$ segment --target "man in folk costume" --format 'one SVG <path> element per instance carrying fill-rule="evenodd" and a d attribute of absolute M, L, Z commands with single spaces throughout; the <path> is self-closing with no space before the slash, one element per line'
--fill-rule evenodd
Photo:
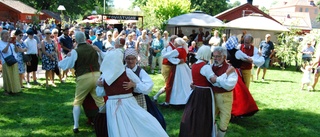
<path fill-rule="evenodd" d="M 191 92 L 190 84 L 192 83 L 192 78 L 190 69 L 186 63 L 187 55 L 188 48 L 186 42 L 181 38 L 176 38 L 174 42 L 175 49 L 169 52 L 165 53 L 164 53 L 163 57 L 168 59 L 173 65 L 170 70 L 170 73 L 168 79 L 168 84 L 173 87 L 172 88 L 171 90 L 167 88 L 166 89 L 166 99 L 164 103 L 161 105 L 168 106 L 169 104 L 174 105 L 185 105 L 189 96 Z"/>
<path fill-rule="evenodd" d="M 78 44 L 77 49 L 72 49 L 71 51 L 66 58 L 59 62 L 59 67 L 65 70 L 72 68 L 74 68 L 76 76 L 77 82 L 74 102 L 73 105 L 74 105 L 73 109 L 74 125 L 73 131 L 74 133 L 78 133 L 80 112 L 80 107 L 84 100 L 88 94 L 91 94 L 92 98 L 94 99 L 95 103 L 98 107 L 102 107 L 104 103 L 104 101 L 102 97 L 97 97 L 95 90 L 96 84 L 95 82 L 99 77 L 100 76 L 98 60 L 98 56 L 96 52 L 92 47 L 91 45 L 86 44 L 86 40 L 85 35 L 83 32 L 77 32 L 75 35 L 75 39 Z"/>
<path fill-rule="evenodd" d="M 216 108 L 216 112 L 214 113 L 220 117 L 219 121 L 219 126 L 218 130 L 217 137 L 223 137 L 226 133 L 230 119 L 231 119 L 231 113 L 233 101 L 233 94 L 232 90 L 235 86 L 237 82 L 238 78 L 238 77 L 235 71 L 228 75 L 226 73 L 228 69 L 232 66 L 226 62 L 227 52 L 228 51 L 224 48 L 219 46 L 214 48 L 213 53 L 214 62 L 212 66 L 212 69 L 214 73 L 219 77 L 217 78 L 216 79 L 216 83 L 214 83 L 212 88 L 214 93 L 215 102 Z"/>
<path fill-rule="evenodd" d="M 158 97 L 163 93 L 166 92 L 166 88 L 167 90 L 171 90 L 172 88 L 168 82 L 168 78 L 170 73 L 171 66 L 173 66 L 173 65 L 167 58 L 163 58 L 161 71 L 163 78 L 164 76 L 165 86 L 160 89 L 154 97 L 153 96 L 154 101 L 157 101 Z M 161 56 L 162 56 L 166 53 L 171 51 L 175 49 L 174 43 L 175 39 L 179 36 L 175 35 L 173 35 L 170 37 L 170 41 L 169 44 L 165 46 L 163 50 L 161 52 Z"/>
<path fill-rule="evenodd" d="M 203 45 L 203 41 L 205 40 L 203 29 L 201 26 L 199 29 L 199 33 L 197 35 L 194 40 L 195 41 L 197 42 L 197 46 L 199 47 Z"/>
<path fill-rule="evenodd" d="M 235 68 L 239 78 L 237 83 L 233 91 L 233 95 L 232 116 L 238 117 L 241 116 L 251 116 L 257 112 L 259 110 L 249 90 L 245 84 L 244 84 L 240 70 L 239 70 L 242 64 L 245 60 L 252 60 L 253 63 L 258 66 L 262 65 L 264 61 L 263 57 L 259 57 L 259 56 L 255 57 L 251 57 L 244 53 L 236 47 L 240 44 L 238 44 L 238 40 L 236 36 L 232 36 L 227 40 L 226 45 L 226 47 L 228 52 L 228 56 L 227 59 L 231 65 Z"/>
<path fill-rule="evenodd" d="M 102 73 L 102 80 L 98 80 L 98 86 L 103 85 L 105 92 L 109 99 L 106 102 L 106 117 L 108 136 L 113 137 L 151 137 L 149 136 L 158 137 L 168 137 L 167 133 L 164 130 L 156 119 L 149 113 L 146 110 L 139 106 L 136 100 L 133 96 L 134 87 L 141 84 L 141 80 L 131 69 L 127 68 L 123 65 L 123 60 L 124 54 L 119 50 L 115 49 L 110 51 L 106 53 L 100 68 L 100 70 Z M 148 91 L 137 91 L 143 94 L 148 94 Z"/>
<path fill-rule="evenodd" d="M 212 83 L 216 83 L 216 81 L 222 81 L 225 79 L 225 75 L 218 77 L 214 74 L 211 67 L 208 63 L 210 61 L 212 53 L 209 46 L 201 46 L 197 53 L 196 58 L 199 60 L 193 64 L 192 68 L 193 90 L 191 94 L 185 107 L 180 126 L 180 132 L 179 137 L 214 137 L 216 136 L 215 123 L 214 125 L 215 119 L 215 108 L 214 97 L 212 89 Z M 229 67 L 226 71 L 227 76 L 235 72 L 233 67 Z"/>
<path fill-rule="evenodd" d="M 240 67 L 242 75 L 243 80 L 247 88 L 249 89 L 250 84 L 252 64 L 255 64 L 256 66 L 260 66 L 264 63 L 264 59 L 259 53 L 257 48 L 252 45 L 253 41 L 253 39 L 252 35 L 248 34 L 247 33 L 244 37 L 244 44 L 239 45 L 240 47 L 239 49 L 248 56 L 241 59 L 243 61 Z"/>

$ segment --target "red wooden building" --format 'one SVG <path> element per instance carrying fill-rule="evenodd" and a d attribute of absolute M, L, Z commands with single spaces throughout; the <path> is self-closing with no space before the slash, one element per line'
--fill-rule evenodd
<path fill-rule="evenodd" d="M 32 22 L 32 19 L 34 16 L 40 19 L 41 21 L 43 18 L 43 13 L 41 12 L 39 12 L 37 16 L 36 12 L 37 14 L 37 10 L 19 1 L 15 0 L 0 0 L 0 21 L 4 21 L 17 22 L 19 19 L 21 22 L 25 22 L 29 23 Z"/>
<path fill-rule="evenodd" d="M 247 4 L 240 5 L 240 6 L 229 9 L 214 16 L 215 17 L 225 22 L 226 23 L 232 20 L 242 17 L 247 16 L 253 13 L 258 14 L 256 13 L 263 15 L 265 17 L 275 21 L 281 24 L 281 23 L 276 20 L 267 14 L 265 13 L 255 6 L 249 3 L 245 3 Z"/>
<path fill-rule="evenodd" d="M 59 13 L 55 13 L 47 10 L 39 11 L 38 11 L 32 7 L 31 7 L 20 1 L 16 0 L 0 0 L 0 21 L 7 21 L 16 23 L 18 21 L 29 23 L 32 23 L 32 18 L 36 18 L 40 20 L 46 20 L 49 18 L 53 18 L 56 20 L 56 24 L 57 23 L 61 21 Z"/>

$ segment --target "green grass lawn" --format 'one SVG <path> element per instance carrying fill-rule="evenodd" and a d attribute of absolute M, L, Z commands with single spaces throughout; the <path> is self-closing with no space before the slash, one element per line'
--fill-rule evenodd
<path fill-rule="evenodd" d="M 320 136 L 320 105 L 319 101 L 320 95 L 320 83 L 314 92 L 300 91 L 300 83 L 302 76 L 302 72 L 286 70 L 279 70 L 275 68 L 267 71 L 266 81 L 255 81 L 251 83 L 250 90 L 259 107 L 260 111 L 251 117 L 235 119 L 231 121 L 226 137 L 280 137 L 316 137 Z M 25 136 L 39 137 L 50 136 L 72 136 L 91 137 L 95 136 L 93 128 L 86 124 L 86 118 L 84 112 L 81 112 L 80 123 L 80 133 L 75 135 L 72 131 L 73 126 L 72 107 L 75 85 L 74 78 L 69 78 L 66 84 L 58 84 L 58 88 L 50 88 L 46 90 L 45 87 L 38 86 L 34 86 L 30 89 L 23 89 L 23 93 L 15 96 L 5 96 L 2 89 L 0 93 L 0 136 L 10 136 L 14 137 Z M 166 120 L 167 126 L 167 131 L 170 137 L 177 137 L 179 133 L 180 121 L 183 110 L 178 108 L 160 108 Z M 155 85 L 150 96 L 152 96 L 165 84 L 160 74 L 150 75 L 154 81 Z M 162 102 L 165 95 L 161 95 L 159 101 Z M 39 81 L 44 84 L 44 78 Z"/>

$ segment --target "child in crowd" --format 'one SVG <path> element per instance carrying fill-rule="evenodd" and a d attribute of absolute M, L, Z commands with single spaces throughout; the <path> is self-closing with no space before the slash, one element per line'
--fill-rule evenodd
<path fill-rule="evenodd" d="M 303 72 L 303 76 L 301 82 L 302 82 L 301 89 L 302 90 L 304 90 L 304 85 L 307 85 L 308 91 L 312 90 L 312 87 L 310 85 L 311 81 L 312 67 L 310 64 L 311 63 L 307 63 L 303 66 L 305 67 L 301 67 L 301 71 Z"/>

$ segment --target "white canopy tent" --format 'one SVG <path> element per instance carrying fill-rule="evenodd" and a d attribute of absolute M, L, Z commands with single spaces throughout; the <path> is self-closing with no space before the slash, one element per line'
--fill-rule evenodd
<path fill-rule="evenodd" d="M 225 24 L 225 27 L 230 28 L 240 29 L 255 30 L 262 30 L 280 32 L 285 31 L 289 31 L 287 28 L 275 21 L 265 17 L 261 16 L 245 16 L 247 17 L 242 17 L 231 21 Z"/>
<path fill-rule="evenodd" d="M 190 26 L 207 27 L 222 27 L 224 23 L 220 20 L 214 17 L 209 15 L 202 12 L 193 12 L 191 13 L 185 14 L 178 16 L 172 18 L 168 20 L 168 25 L 171 26 L 175 26 L 179 27 Z"/>

